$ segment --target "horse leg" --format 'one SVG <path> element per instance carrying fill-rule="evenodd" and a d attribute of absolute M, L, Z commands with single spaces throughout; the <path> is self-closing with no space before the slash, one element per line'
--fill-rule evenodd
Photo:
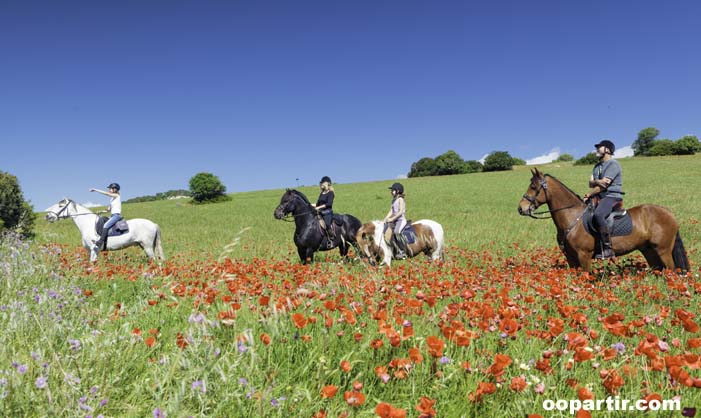
<path fill-rule="evenodd" d="M 577 260 L 579 264 L 579 266 L 584 270 L 582 271 L 591 272 L 591 266 L 592 262 L 591 260 L 592 256 L 592 252 L 582 250 L 578 250 L 580 251 L 577 251 Z"/>
<path fill-rule="evenodd" d="M 663 262 L 658 255 L 656 250 L 650 246 L 645 247 L 640 249 L 640 250 L 646 260 L 647 263 L 650 269 L 658 269 L 660 270 L 664 267 L 662 266 Z"/>
<path fill-rule="evenodd" d="M 139 244 L 142 248 L 146 254 L 149 260 L 153 260 L 155 257 L 155 255 L 154 248 L 149 245 L 143 243 L 139 243 Z"/>

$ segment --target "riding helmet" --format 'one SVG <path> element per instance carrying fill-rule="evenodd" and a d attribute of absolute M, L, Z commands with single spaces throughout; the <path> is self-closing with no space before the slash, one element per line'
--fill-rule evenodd
<path fill-rule="evenodd" d="M 332 183 L 331 178 L 328 176 L 323 176 L 320 181 L 319 183 L 321 184 L 325 182 L 330 183 Z"/>
<path fill-rule="evenodd" d="M 600 142 L 596 144 L 595 143 L 595 148 L 599 148 L 599 147 L 603 146 L 609 149 L 611 153 L 611 155 L 613 155 L 615 151 L 615 146 L 613 142 L 609 140 L 604 140 Z"/>
<path fill-rule="evenodd" d="M 116 189 L 118 192 L 120 189 L 120 188 L 119 184 L 115 183 L 111 183 L 107 188 L 108 189 Z"/>
<path fill-rule="evenodd" d="M 394 190 L 398 192 L 396 193 L 402 194 L 404 193 L 404 189 L 402 184 L 398 183 L 394 183 L 391 187 L 389 187 L 390 190 Z"/>

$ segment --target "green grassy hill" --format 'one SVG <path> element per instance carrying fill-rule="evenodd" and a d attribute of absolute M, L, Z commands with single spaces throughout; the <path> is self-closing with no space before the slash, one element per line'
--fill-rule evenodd
<path fill-rule="evenodd" d="M 512 171 L 409 179 L 401 180 L 407 192 L 408 217 L 414 220 L 429 218 L 442 223 L 446 232 L 447 245 L 473 250 L 487 249 L 508 252 L 514 243 L 523 248 L 555 247 L 555 228 L 550 220 L 538 221 L 518 216 L 516 207 L 528 185 L 531 167 L 520 166 Z M 240 235 L 241 241 L 230 256 L 242 259 L 261 258 L 295 258 L 296 254 L 292 240 L 294 224 L 273 219 L 273 211 L 285 189 L 231 194 L 231 202 L 207 205 L 193 205 L 181 200 L 125 204 L 123 211 L 127 218 L 145 217 L 156 222 L 162 227 L 166 255 L 180 254 L 199 259 L 216 257 L 244 228 L 251 228 Z M 671 208 L 680 223 L 682 236 L 692 262 L 699 262 L 697 252 L 701 229 L 697 222 L 701 218 L 695 194 L 701 187 L 701 155 L 684 157 L 630 158 L 620 160 L 624 171 L 625 205 L 629 207 L 644 203 L 659 204 Z M 384 217 L 390 205 L 391 198 L 387 188 L 394 180 L 335 185 L 336 197 L 334 205 L 337 212 L 353 214 L 364 222 Z M 573 166 L 569 163 L 554 163 L 540 166 L 541 170 L 557 177 L 580 194 L 585 194 L 591 167 Z M 52 242 L 79 245 L 79 234 L 74 225 L 66 220 L 52 225 L 40 220 L 37 227 L 37 242 Z M 313 202 L 319 193 L 317 187 L 300 187 Z M 329 258 L 338 258 L 336 251 L 327 253 Z"/>

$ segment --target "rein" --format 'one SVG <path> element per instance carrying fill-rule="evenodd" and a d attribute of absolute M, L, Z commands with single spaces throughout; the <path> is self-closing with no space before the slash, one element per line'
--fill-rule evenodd
<path fill-rule="evenodd" d="M 308 210 L 308 211 L 296 214 L 291 213 L 293 212 L 288 212 L 284 217 L 280 219 L 286 222 L 294 222 L 296 217 L 304 216 L 305 215 L 315 213 L 317 212 L 314 210 Z M 311 203 L 306 202 L 302 197 L 298 195 L 293 193 L 296 199 L 300 199 L 300 200 L 304 201 L 305 205 L 310 205 L 311 207 Z"/>
<path fill-rule="evenodd" d="M 92 212 L 86 213 L 80 213 L 72 215 L 68 214 L 64 215 L 66 216 L 61 216 L 62 213 L 67 210 L 67 209 L 71 203 L 76 203 L 72 200 L 68 200 L 67 204 L 57 212 L 49 211 L 47 212 L 55 215 L 57 219 L 61 219 L 72 218 L 85 215 L 95 215 L 99 217 L 100 216 Z"/>

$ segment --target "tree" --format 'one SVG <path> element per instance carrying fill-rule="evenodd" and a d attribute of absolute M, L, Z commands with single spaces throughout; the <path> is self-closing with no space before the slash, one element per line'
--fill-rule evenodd
<path fill-rule="evenodd" d="M 574 165 L 591 165 L 595 164 L 599 162 L 599 158 L 597 157 L 595 152 L 591 152 L 582 157 L 574 162 Z"/>
<path fill-rule="evenodd" d="M 417 177 L 430 176 L 435 175 L 437 171 L 436 166 L 435 160 L 433 158 L 425 157 L 412 164 L 408 177 Z"/>
<path fill-rule="evenodd" d="M 575 159 L 573 155 L 566 153 L 562 153 L 556 160 L 556 162 L 567 162 L 574 161 L 574 159 Z"/>
<path fill-rule="evenodd" d="M 524 166 L 527 164 L 525 160 L 517 157 L 512 157 L 514 167 L 515 166 Z"/>
<path fill-rule="evenodd" d="M 687 135 L 677 140 L 674 144 L 674 154 L 679 155 L 692 155 L 696 153 L 701 151 L 701 144 L 696 136 L 691 135 Z"/>
<path fill-rule="evenodd" d="M 511 170 L 514 164 L 513 159 L 508 152 L 504 151 L 495 151 L 488 155 L 485 160 L 484 165 L 484 171 L 498 171 Z"/>
<path fill-rule="evenodd" d="M 229 200 L 225 194 L 226 188 L 221 182 L 218 177 L 210 173 L 203 172 L 197 174 L 191 178 L 189 182 L 190 190 L 194 201 L 198 203 L 223 201 L 224 200 Z"/>
<path fill-rule="evenodd" d="M 34 214 L 33 207 L 29 203 L 25 201 L 20 187 L 16 177 L 8 173 L 0 171 L 0 231 L 11 230 L 19 233 L 25 237 L 29 237 L 33 235 L 33 228 L 36 215 Z"/>
<path fill-rule="evenodd" d="M 645 156 L 649 155 L 649 151 L 652 147 L 656 137 L 658 136 L 660 132 L 657 128 L 653 127 L 649 127 L 642 130 L 638 133 L 638 137 L 632 145 L 634 152 L 634 156 Z"/>
<path fill-rule="evenodd" d="M 465 162 L 454 150 L 450 150 L 445 153 L 435 158 L 436 174 L 439 175 L 444 175 L 461 174 L 465 173 Z"/>

